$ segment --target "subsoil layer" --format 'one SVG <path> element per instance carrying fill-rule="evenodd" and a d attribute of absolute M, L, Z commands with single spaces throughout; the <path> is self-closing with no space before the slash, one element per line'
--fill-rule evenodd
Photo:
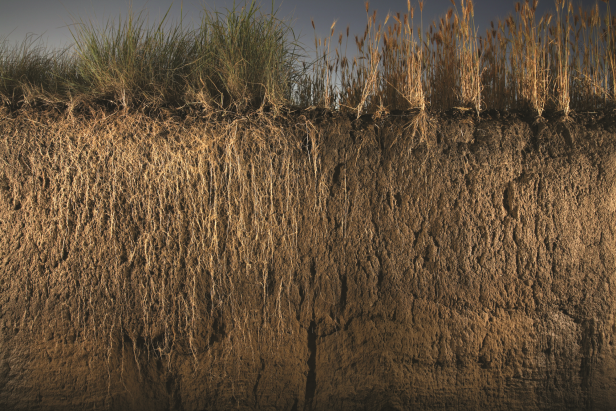
<path fill-rule="evenodd" d="M 90 250 L 74 247 L 53 264 L 38 261 L 50 221 L 32 221 L 42 203 L 33 201 L 28 161 L 0 164 L 0 408 L 4 410 L 359 410 L 455 409 L 460 410 L 616 410 L 616 126 L 607 118 L 536 122 L 517 115 L 484 115 L 481 121 L 461 115 L 432 116 L 428 136 L 421 141 L 407 129 L 408 119 L 392 117 L 383 121 L 355 120 L 320 113 L 318 118 L 296 117 L 297 156 L 306 159 L 294 172 L 313 179 L 324 194 L 320 203 L 313 189 L 299 187 L 295 263 L 273 254 L 265 282 L 251 288 L 238 278 L 233 292 L 242 297 L 244 318 L 225 305 L 189 335 L 175 334 L 176 350 L 155 350 L 163 343 L 120 328 L 110 330 L 107 338 L 90 338 L 76 325 L 80 323 L 59 281 L 44 295 L 31 295 L 38 282 L 65 272 L 108 269 L 116 257 L 103 240 L 92 237 L 92 247 L 102 250 L 93 264 Z M 136 259 L 125 275 L 142 275 L 145 262 Z M 143 322 L 143 314 L 127 312 L 122 324 Z M 319 137 L 311 143 L 304 132 L 309 121 Z M 262 288 L 272 305 L 254 292 Z M 130 224 L 115 229 L 129 233 Z M 126 236 L 125 245 L 130 251 L 131 236 Z"/>

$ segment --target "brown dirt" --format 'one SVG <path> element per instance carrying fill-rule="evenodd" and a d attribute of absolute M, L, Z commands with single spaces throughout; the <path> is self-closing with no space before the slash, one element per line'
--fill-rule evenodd
<path fill-rule="evenodd" d="M 269 241 L 273 250 L 257 276 L 249 268 L 260 261 L 233 262 L 233 251 L 220 251 L 227 264 L 221 286 L 230 293 L 216 302 L 210 290 L 218 284 L 210 271 L 188 276 L 193 260 L 212 251 L 207 248 L 176 261 L 168 261 L 185 239 L 179 235 L 158 244 L 152 261 L 138 243 L 147 231 L 144 212 L 118 207 L 116 240 L 112 241 L 87 222 L 70 234 L 58 229 L 62 207 L 43 194 L 53 189 L 42 174 L 63 172 L 62 156 L 47 156 L 44 173 L 35 164 L 43 164 L 43 139 L 31 144 L 27 137 L 51 129 L 49 124 L 4 121 L 0 155 L 0 408 L 7 410 L 230 410 L 379 410 L 438 409 L 547 410 L 616 410 L 616 127 L 612 118 L 589 118 L 533 124 L 519 115 L 488 114 L 480 121 L 451 114 L 431 119 L 431 130 L 424 142 L 404 128 L 409 118 L 394 117 L 381 123 L 320 114 L 294 117 L 283 124 L 290 151 L 264 146 L 276 174 L 269 196 L 274 213 L 259 217 L 276 228 L 271 236 L 238 237 L 237 249 L 249 249 Z M 146 307 L 148 280 L 167 282 L 172 289 Z M 230 199 L 220 220 L 221 233 L 233 225 L 235 213 Z M 147 159 L 159 144 L 135 142 Z M 246 188 L 246 202 L 263 192 L 257 182 Z M 198 315 L 184 317 L 183 301 L 192 301 Z M 120 178 L 146 181 L 148 177 L 136 169 Z M 196 286 L 193 301 L 184 286 L 190 279 Z M 113 169 L 113 162 L 100 160 L 102 174 Z M 248 221 L 246 231 L 255 234 L 257 218 Z M 285 197 L 296 211 L 283 214 Z M 164 321 L 144 317 L 166 312 Z M 69 208 L 87 207 L 87 201 L 71 203 Z M 252 202 L 248 212 L 254 217 L 260 212 Z M 125 186 L 117 195 L 130 202 Z M 164 301 L 178 303 L 171 308 L 159 308 Z M 275 162 L 287 155 L 296 162 Z M 292 163 L 285 180 L 277 180 Z M 171 128 L 169 140 L 182 129 Z M 178 209 L 167 218 L 180 219 Z M 88 328 L 94 317 L 97 329 Z M 25 144 L 29 151 L 17 152 Z"/>

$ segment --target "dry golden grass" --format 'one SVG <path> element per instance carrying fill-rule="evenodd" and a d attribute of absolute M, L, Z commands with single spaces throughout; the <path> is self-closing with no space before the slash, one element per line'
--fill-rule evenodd
<path fill-rule="evenodd" d="M 312 79 L 321 83 L 314 91 L 312 103 L 354 111 L 358 114 L 369 112 L 379 115 L 384 111 L 411 109 L 445 111 L 453 108 L 472 109 L 478 113 L 486 109 L 509 110 L 530 110 L 539 118 L 547 109 L 568 116 L 571 109 L 580 110 L 606 109 L 614 106 L 616 55 L 616 18 L 611 15 L 609 4 L 602 20 L 598 4 L 589 11 L 579 7 L 576 15 L 571 0 L 558 0 L 555 15 L 548 13 L 537 21 L 535 14 L 538 1 L 515 3 L 515 18 L 512 14 L 503 22 L 492 23 L 485 36 L 479 36 L 474 26 L 474 8 L 472 0 L 461 0 L 459 10 L 454 0 L 450 0 L 454 7 L 424 32 L 422 24 L 418 31 L 413 25 L 414 7 L 407 1 L 407 14 L 392 14 L 393 25 L 387 26 L 389 14 L 383 24 L 377 24 L 376 11 L 370 12 L 366 1 L 368 23 L 363 37 L 355 37 L 358 55 L 351 64 L 346 56 L 349 33 L 347 28 L 344 53 L 342 49 L 344 33 L 339 34 L 335 56 L 328 52 L 335 32 L 333 26 L 328 40 L 316 40 L 319 71 L 315 71 Z M 420 12 L 424 3 L 419 2 Z"/>

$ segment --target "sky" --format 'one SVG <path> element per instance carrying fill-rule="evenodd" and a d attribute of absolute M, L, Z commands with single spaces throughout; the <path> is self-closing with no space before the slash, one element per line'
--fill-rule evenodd
<path fill-rule="evenodd" d="M 75 32 L 74 22 L 81 20 L 103 27 L 109 21 L 117 23 L 119 16 L 125 17 L 131 4 L 136 15 L 143 10 L 143 16 L 152 26 L 160 21 L 170 7 L 168 22 L 178 23 L 182 11 L 184 27 L 197 28 L 204 8 L 210 11 L 218 11 L 226 14 L 225 9 L 233 8 L 233 0 L 104 0 L 0 0 L 0 42 L 6 39 L 10 45 L 21 44 L 29 34 L 32 39 L 41 36 L 38 41 L 49 49 L 66 47 L 74 42 L 69 27 Z M 315 21 L 317 36 L 327 38 L 333 21 L 337 20 L 335 38 L 350 25 L 349 56 L 354 48 L 354 35 L 362 36 L 366 26 L 365 0 L 274 0 L 274 8 L 276 17 L 291 24 L 295 34 L 304 45 L 310 57 L 314 57 L 314 45 L 315 33 L 311 24 L 311 19 Z M 475 24 L 482 36 L 491 21 L 503 20 L 514 11 L 515 2 L 508 0 L 474 0 Z M 370 13 L 377 9 L 377 22 L 382 22 L 388 12 L 405 14 L 407 9 L 407 0 L 372 0 L 370 4 Z M 432 21 L 443 16 L 452 5 L 450 0 L 424 0 L 423 23 L 426 29 Z M 546 12 L 555 10 L 554 1 L 539 0 L 537 19 Z M 268 14 L 272 8 L 272 0 L 257 0 L 263 13 Z M 418 0 L 411 0 L 411 6 L 415 8 L 414 26 L 420 25 Z M 595 0 L 574 0 L 574 6 L 581 4 L 585 9 L 595 5 Z M 237 9 L 245 4 L 245 0 L 236 0 Z M 603 13 L 606 7 L 603 2 L 599 2 L 600 9 Z M 460 0 L 456 0 L 456 4 L 460 9 Z M 616 5 L 611 6 L 616 10 Z"/>

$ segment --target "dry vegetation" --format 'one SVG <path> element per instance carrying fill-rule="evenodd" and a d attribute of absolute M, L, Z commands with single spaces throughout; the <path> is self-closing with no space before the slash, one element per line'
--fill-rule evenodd
<path fill-rule="evenodd" d="M 230 9 L 226 17 L 205 11 L 199 29 L 187 30 L 180 23 L 170 27 L 165 26 L 166 15 L 158 26 L 145 27 L 141 14 L 102 28 L 80 21 L 73 34 L 74 48 L 47 52 L 28 38 L 20 47 L 10 49 L 4 42 L 0 50 L 0 96 L 3 104 L 13 108 L 30 105 L 76 108 L 102 105 L 148 112 L 171 110 L 196 110 L 208 113 L 220 109 L 239 111 L 268 107 L 278 110 L 283 105 L 324 107 L 361 114 L 413 109 L 448 110 L 455 107 L 470 109 L 531 110 L 540 117 L 546 109 L 568 114 L 570 110 L 592 110 L 609 108 L 615 103 L 616 37 L 616 18 L 611 15 L 608 2 L 604 13 L 596 3 L 591 9 L 574 8 L 571 0 L 557 0 L 555 13 L 536 18 L 537 0 L 515 3 L 515 13 L 487 29 L 484 36 L 475 29 L 473 1 L 461 0 L 459 10 L 456 5 L 426 29 L 414 25 L 415 9 L 407 0 L 407 13 L 387 16 L 383 24 L 377 24 L 376 10 L 370 13 L 369 2 L 365 4 L 368 22 L 363 36 L 354 36 L 358 54 L 350 61 L 347 57 L 349 27 L 334 39 L 335 21 L 327 39 L 315 38 L 316 59 L 310 62 L 300 61 L 304 50 L 295 37 L 287 39 L 293 30 L 272 14 L 258 15 L 259 8 L 254 3 L 238 11 Z M 423 0 L 417 6 L 423 12 Z"/>
<path fill-rule="evenodd" d="M 168 352 L 180 334 L 187 339 L 186 347 L 194 353 L 208 348 L 197 345 L 220 323 L 232 324 L 238 334 L 249 321 L 259 321 L 271 328 L 281 327 L 294 310 L 284 296 L 296 292 L 298 193 L 313 192 L 314 209 L 323 211 L 325 185 L 319 164 L 320 136 L 305 118 L 297 136 L 273 122 L 263 111 L 281 112 L 282 106 L 323 107 L 359 115 L 367 112 L 380 116 L 391 110 L 412 110 L 419 113 L 412 122 L 415 129 L 425 129 L 427 112 L 458 107 L 479 112 L 487 109 L 532 111 L 539 118 L 547 109 L 567 114 L 572 110 L 610 109 L 616 101 L 616 18 L 595 8 L 575 11 L 570 2 L 558 0 L 556 14 L 535 18 L 536 2 L 515 5 L 515 13 L 479 37 L 473 23 L 473 2 L 464 2 L 428 28 L 414 25 L 415 10 L 408 1 L 406 14 L 389 15 L 381 26 L 366 2 L 368 22 L 364 36 L 354 38 L 359 54 L 350 61 L 346 56 L 349 28 L 334 43 L 335 23 L 327 39 L 316 39 L 317 60 L 300 64 L 297 41 L 286 42 L 290 29 L 272 15 L 257 17 L 255 5 L 228 13 L 226 19 L 206 13 L 200 28 L 189 32 L 181 26 L 144 28 L 140 16 L 100 30 L 83 23 L 74 34 L 75 49 L 49 53 L 29 40 L 16 49 L 0 48 L 0 97 L 3 107 L 0 123 L 0 177 L 12 209 L 21 209 L 23 198 L 30 197 L 28 224 L 23 230 L 30 245 L 32 267 L 14 267 L 30 274 L 10 279 L 16 287 L 32 297 L 32 307 L 60 294 L 87 337 L 120 328 L 135 341 L 142 337 L 161 352 Z M 262 298 L 263 313 L 254 313 L 249 298 Z M 284 275 L 271 278 L 271 269 L 278 258 L 278 267 L 288 267 Z M 200 118 L 224 113 L 228 118 L 220 122 L 203 122 Z M 71 261 L 72 252 L 91 256 L 91 261 Z M 25 308 L 24 318 L 37 318 L 33 308 Z M 111 255 L 115 263 L 100 269 Z M 133 322 L 135 312 L 141 313 L 142 322 Z"/>
<path fill-rule="evenodd" d="M 537 21 L 536 14 L 537 0 L 515 4 L 515 13 L 487 29 L 484 37 L 474 27 L 474 2 L 461 0 L 459 10 L 452 0 L 454 7 L 425 31 L 412 25 L 415 9 L 407 0 L 407 14 L 393 14 L 394 23 L 385 29 L 376 24 L 376 10 L 371 15 L 367 4 L 368 23 L 363 37 L 355 37 L 358 53 L 352 63 L 336 49 L 336 56 L 330 58 L 329 48 L 334 32 L 333 25 L 330 38 L 316 41 L 319 58 L 314 66 L 310 83 L 319 85 L 313 88 L 311 103 L 328 107 L 377 113 L 385 108 L 389 110 L 428 109 L 445 111 L 457 107 L 482 111 L 487 109 L 508 110 L 530 110 L 539 118 L 547 109 L 567 115 L 572 110 L 594 110 L 612 108 L 615 102 L 616 18 L 612 17 L 608 4 L 605 14 L 600 12 L 598 3 L 591 10 L 574 9 L 571 1 L 557 0 L 555 16 L 548 13 Z M 340 33 L 338 45 L 341 51 L 345 33 Z M 423 11 L 423 2 L 419 1 L 419 12 Z"/>

